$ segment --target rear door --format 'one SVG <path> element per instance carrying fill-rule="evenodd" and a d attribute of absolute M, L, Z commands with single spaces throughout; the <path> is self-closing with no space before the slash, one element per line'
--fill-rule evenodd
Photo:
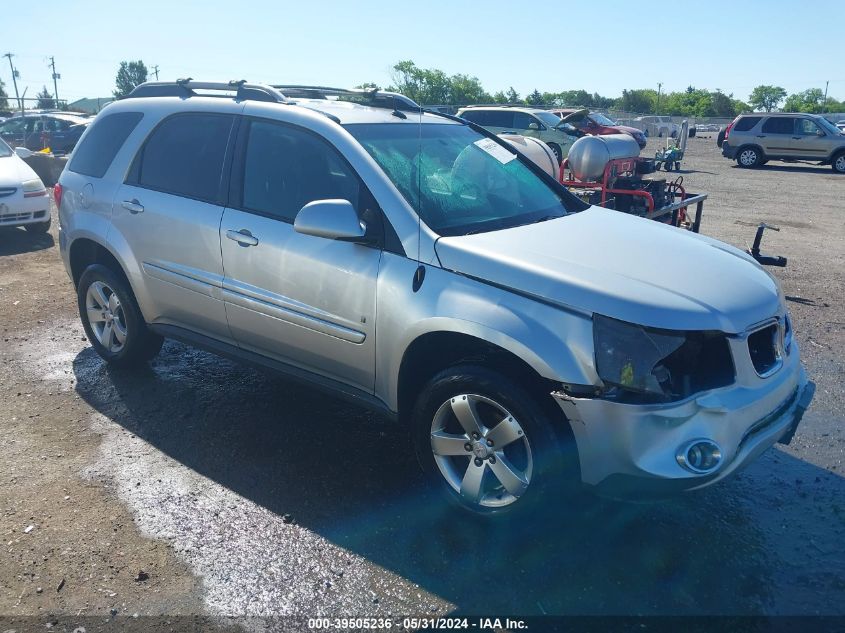
<path fill-rule="evenodd" d="M 294 230 L 293 221 L 303 205 L 319 199 L 345 199 L 352 203 L 371 231 L 380 231 L 381 214 L 372 196 L 343 157 L 323 138 L 302 128 L 277 121 L 245 118 L 240 129 L 232 175 L 230 206 L 226 208 L 219 232 L 225 273 L 223 289 L 230 329 L 240 347 L 372 392 L 374 383 L 376 285 L 382 252 L 379 244 L 363 245 L 300 234 Z"/>
<path fill-rule="evenodd" d="M 141 267 L 141 278 L 148 300 L 142 308 L 148 321 L 187 328 L 211 337 L 230 340 L 224 305 L 221 297 L 223 273 L 219 234 L 225 196 L 223 172 L 227 149 L 234 136 L 235 115 L 212 112 L 191 112 L 171 115 L 162 121 L 152 130 L 134 159 L 127 179 L 115 196 L 112 226 L 127 243 Z"/>
<path fill-rule="evenodd" d="M 801 157 L 821 160 L 828 157 L 832 149 L 829 138 L 825 132 L 817 123 L 810 118 L 806 117 L 797 117 L 795 120 L 795 126 L 791 146 L 796 157 Z"/>
<path fill-rule="evenodd" d="M 759 133 L 749 140 L 760 144 L 767 156 L 775 156 L 792 157 L 795 153 L 793 146 L 793 138 L 796 118 L 792 117 L 771 116 L 764 121 Z"/>

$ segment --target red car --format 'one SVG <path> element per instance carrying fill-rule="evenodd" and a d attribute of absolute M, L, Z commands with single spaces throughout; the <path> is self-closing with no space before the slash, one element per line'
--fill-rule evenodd
<path fill-rule="evenodd" d="M 617 124 L 609 118 L 599 113 L 590 113 L 588 109 L 565 108 L 551 110 L 551 112 L 560 117 L 582 132 L 587 135 L 618 134 L 629 134 L 635 139 L 641 149 L 645 148 L 647 139 L 644 133 L 636 128 Z"/>

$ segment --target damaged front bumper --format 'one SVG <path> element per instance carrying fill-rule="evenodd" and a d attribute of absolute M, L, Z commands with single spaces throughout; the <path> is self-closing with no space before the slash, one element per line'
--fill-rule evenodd
<path fill-rule="evenodd" d="M 814 395 L 816 385 L 808 380 L 796 353 L 776 375 L 766 379 L 707 392 L 678 403 L 656 404 L 627 404 L 599 398 L 576 398 L 559 391 L 552 394 L 570 422 L 578 448 L 582 480 L 601 494 L 625 498 L 663 495 L 705 487 L 727 477 L 755 459 L 776 442 L 789 444 Z M 722 452 L 718 467 L 707 473 L 691 472 L 678 456 L 683 447 L 700 440 L 716 443 Z"/>

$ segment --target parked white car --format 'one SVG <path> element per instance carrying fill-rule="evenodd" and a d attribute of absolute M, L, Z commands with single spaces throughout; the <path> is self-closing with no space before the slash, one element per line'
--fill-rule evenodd
<path fill-rule="evenodd" d="M 24 226 L 28 231 L 43 233 L 50 229 L 50 200 L 46 187 L 30 166 L 23 161 L 19 155 L 29 151 L 22 148 L 13 151 L 4 141 L 0 140 L 0 226 Z"/>
<path fill-rule="evenodd" d="M 672 122 L 670 117 L 666 116 L 641 116 L 634 119 L 634 126 L 640 128 L 650 136 L 665 137 L 677 137 L 680 129 L 680 126 Z"/>

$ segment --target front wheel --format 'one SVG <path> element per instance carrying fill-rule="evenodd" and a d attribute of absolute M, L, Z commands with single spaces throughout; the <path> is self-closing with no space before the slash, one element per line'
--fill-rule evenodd
<path fill-rule="evenodd" d="M 563 159 L 562 150 L 558 144 L 554 143 L 548 143 L 549 147 L 553 152 L 559 166 L 561 164 Z"/>
<path fill-rule="evenodd" d="M 423 389 L 416 403 L 413 416 L 414 443 L 420 465 L 430 482 L 453 504 L 482 515 L 493 515 L 537 508 L 545 503 L 558 504 L 562 500 L 552 492 L 576 481 L 577 469 L 574 446 L 562 415 L 556 417 L 550 408 L 541 405 L 539 397 L 500 373 L 475 365 L 459 365 L 440 372 Z"/>
<path fill-rule="evenodd" d="M 842 152 L 832 160 L 831 164 L 833 171 L 839 174 L 845 174 L 845 152 Z"/>
<path fill-rule="evenodd" d="M 739 166 L 745 168 L 753 168 L 758 166 L 761 164 L 762 158 L 760 151 L 753 147 L 747 147 L 741 149 L 737 155 L 736 161 Z"/>
<path fill-rule="evenodd" d="M 117 367 L 135 366 L 153 358 L 161 348 L 164 339 L 148 330 L 131 290 L 123 279 L 108 267 L 98 264 L 94 264 L 86 268 L 79 281 L 77 289 L 79 314 L 86 334 L 94 349 L 105 361 Z"/>

